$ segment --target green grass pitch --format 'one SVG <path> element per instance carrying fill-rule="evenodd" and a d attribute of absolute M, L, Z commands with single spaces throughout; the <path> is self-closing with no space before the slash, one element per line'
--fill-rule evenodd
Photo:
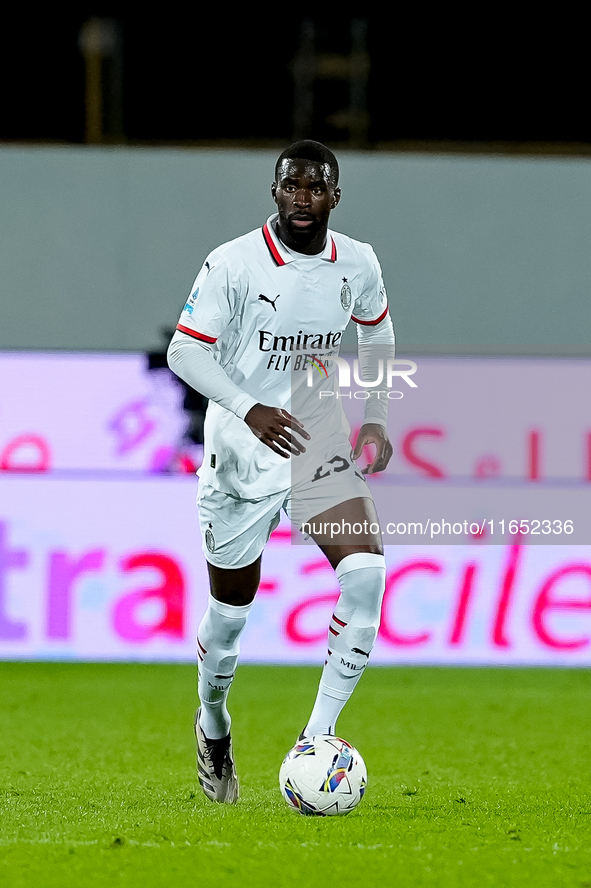
<path fill-rule="evenodd" d="M 280 762 L 302 727 L 313 701 L 320 670 L 307 668 L 241 666 L 230 698 L 237 765 L 243 793 L 237 806 L 219 806 L 204 799 L 196 783 L 191 721 L 195 700 L 195 670 L 189 666 L 124 664 L 0 663 L 0 885 L 6 888 L 85 888 L 121 886 L 144 888 L 237 888 L 418 886 L 518 886 L 524 888 L 591 886 L 591 673 L 583 670 L 407 668 L 370 668 L 340 720 L 338 732 L 359 747 L 368 767 L 370 787 L 357 811 L 344 818 L 305 818 L 288 810 L 278 792 L 277 775 Z"/>

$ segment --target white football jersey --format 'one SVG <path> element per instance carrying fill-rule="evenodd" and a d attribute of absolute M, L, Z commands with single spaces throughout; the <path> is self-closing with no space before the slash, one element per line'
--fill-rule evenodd
<path fill-rule="evenodd" d="M 274 215 L 261 227 L 211 251 L 197 277 L 176 329 L 211 346 L 214 356 L 232 381 L 259 402 L 291 411 L 293 386 L 306 385 L 308 361 L 319 358 L 321 367 L 336 370 L 335 361 L 324 365 L 323 358 L 338 355 L 342 335 L 350 319 L 365 325 L 377 325 L 389 312 L 380 266 L 371 246 L 330 230 L 323 253 L 310 257 L 290 250 L 278 239 L 273 226 Z M 253 500 L 291 487 L 290 459 L 281 458 L 255 437 L 242 419 L 211 400 L 206 413 L 204 462 L 198 473 L 205 483 L 232 495 Z M 315 424 L 321 423 L 323 435 L 327 439 L 326 406 L 323 415 L 302 417 L 293 412 L 312 436 Z M 339 405 L 334 422 L 343 430 L 347 425 Z"/>

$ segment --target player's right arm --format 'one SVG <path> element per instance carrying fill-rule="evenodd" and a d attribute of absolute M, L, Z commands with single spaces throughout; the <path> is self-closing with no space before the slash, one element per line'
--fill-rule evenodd
<path fill-rule="evenodd" d="M 232 381 L 214 357 L 213 349 L 218 338 L 233 318 L 237 299 L 236 287 L 232 285 L 222 257 L 212 255 L 204 265 L 194 284 L 168 349 L 167 359 L 170 369 L 194 389 L 244 420 L 255 436 L 276 453 L 284 457 L 302 452 L 304 448 L 300 441 L 290 433 L 292 429 L 303 437 L 308 438 L 300 423 L 285 410 L 262 404 Z"/>
<path fill-rule="evenodd" d="M 292 436 L 287 430 L 291 429 L 295 431 L 305 439 L 310 441 L 310 437 L 299 421 L 285 410 L 257 403 L 249 411 L 245 417 L 245 421 L 255 436 L 264 443 L 272 450 L 282 456 L 289 456 L 281 448 L 287 446 L 291 453 L 295 455 L 305 452 L 305 448 L 298 439 Z"/>

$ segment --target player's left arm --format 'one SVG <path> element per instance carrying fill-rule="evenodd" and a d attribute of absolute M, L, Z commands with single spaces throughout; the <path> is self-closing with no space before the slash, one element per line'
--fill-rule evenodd
<path fill-rule="evenodd" d="M 365 422 L 360 429 L 353 454 L 355 459 L 360 457 L 364 446 L 369 445 L 375 445 L 376 450 L 372 463 L 362 470 L 362 474 L 370 474 L 380 472 L 385 470 L 393 453 L 393 449 L 385 427 L 376 423 L 369 423 Z"/>
<path fill-rule="evenodd" d="M 377 385 L 369 387 L 370 397 L 366 399 L 364 421 L 357 438 L 353 456 L 358 459 L 365 445 L 373 445 L 375 449 L 374 460 L 362 471 L 367 474 L 383 471 L 387 466 L 393 451 L 387 430 L 388 404 L 388 380 L 387 371 L 388 361 L 395 358 L 395 339 L 393 325 L 388 309 L 387 297 L 379 264 L 372 250 L 371 269 L 364 293 L 356 302 L 352 318 L 357 325 L 360 377 L 369 381 L 378 380 L 381 362 L 382 381 Z"/>

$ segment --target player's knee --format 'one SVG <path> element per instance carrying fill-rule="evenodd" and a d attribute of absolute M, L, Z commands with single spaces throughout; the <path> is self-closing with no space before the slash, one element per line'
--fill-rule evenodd
<path fill-rule="evenodd" d="M 235 657 L 239 654 L 239 644 L 240 636 L 244 627 L 229 621 L 227 622 L 217 621 L 214 626 L 205 618 L 199 626 L 198 635 L 199 641 L 206 651 L 209 651 L 210 647 L 215 647 L 217 653 L 224 652 Z"/>
<path fill-rule="evenodd" d="M 341 600 L 339 604 L 339 609 L 348 613 L 349 618 L 347 622 L 360 627 L 378 626 L 385 585 L 385 578 L 386 572 L 384 556 L 367 553 L 355 553 L 341 560 L 337 568 L 337 574 L 341 589 Z"/>
<path fill-rule="evenodd" d="M 214 646 L 218 654 L 222 652 L 229 655 L 237 655 L 239 651 L 239 641 L 246 624 L 251 605 L 237 607 L 220 603 L 210 596 L 208 608 L 199 626 L 198 637 L 201 644 L 207 653 L 210 644 Z"/>

